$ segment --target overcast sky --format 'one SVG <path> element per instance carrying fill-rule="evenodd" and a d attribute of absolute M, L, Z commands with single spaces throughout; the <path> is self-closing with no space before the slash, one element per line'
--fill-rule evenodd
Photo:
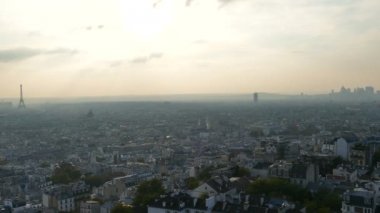
<path fill-rule="evenodd" d="M 17 97 L 20 82 L 24 85 L 25 96 L 34 97 L 111 96 L 116 95 L 220 93 L 250 93 L 254 91 L 281 93 L 326 93 L 343 85 L 350 87 L 371 85 L 380 90 L 380 0 L 374 0 L 105 0 L 0 0 L 0 97 Z"/>

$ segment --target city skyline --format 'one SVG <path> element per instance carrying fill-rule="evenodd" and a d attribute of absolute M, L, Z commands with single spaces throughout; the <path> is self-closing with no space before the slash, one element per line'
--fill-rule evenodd
<path fill-rule="evenodd" d="M 0 32 L 3 36 L 0 40 L 0 97 L 18 97 L 18 84 L 24 84 L 27 97 L 76 97 L 99 96 L 189 94 L 232 94 L 251 93 L 255 91 L 286 94 L 314 94 L 327 93 L 332 89 L 339 90 L 339 84 L 351 88 L 370 85 L 380 88 L 378 80 L 380 64 L 376 57 L 379 53 L 378 46 L 380 39 L 379 16 L 380 3 L 374 0 L 364 1 L 346 1 L 334 2 L 322 0 L 305 2 L 267 0 L 250 1 L 246 0 L 172 1 L 167 0 L 157 1 L 144 0 L 138 1 L 71 1 L 57 2 L 38 0 L 32 2 L 0 0 Z"/>
<path fill-rule="evenodd" d="M 324 101 L 328 100 L 343 101 L 361 101 L 378 100 L 380 97 L 380 90 L 370 85 L 359 87 L 353 87 L 353 88 L 342 86 L 338 90 L 332 89 L 323 93 L 314 94 L 310 94 L 302 92 L 296 93 L 273 93 L 262 91 L 256 91 L 249 93 L 208 93 L 190 94 L 192 93 L 184 94 L 168 94 L 128 95 L 90 96 L 58 97 L 41 97 L 29 96 L 26 98 L 34 104 L 46 101 L 60 102 L 64 101 L 71 102 L 82 102 L 127 101 L 176 101 L 183 102 L 181 101 L 210 102 L 249 102 L 250 95 L 254 103 L 258 102 L 260 95 L 260 100 L 263 96 L 265 101 L 282 100 L 284 101 L 289 100 L 305 100 Z M 20 84 L 19 96 L 9 97 L 0 97 L 0 103 L 5 104 L 18 102 L 19 107 L 25 108 L 23 97 L 22 84 Z"/>

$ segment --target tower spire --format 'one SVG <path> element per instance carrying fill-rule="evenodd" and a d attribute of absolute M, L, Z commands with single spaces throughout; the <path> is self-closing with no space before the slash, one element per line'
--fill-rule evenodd
<path fill-rule="evenodd" d="M 23 96 L 22 84 L 20 84 L 20 99 L 19 103 L 18 108 L 26 108 L 24 101 Z"/>

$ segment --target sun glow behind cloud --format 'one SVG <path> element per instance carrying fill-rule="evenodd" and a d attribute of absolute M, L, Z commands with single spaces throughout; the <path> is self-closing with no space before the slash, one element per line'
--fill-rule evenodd
<path fill-rule="evenodd" d="M 122 16 L 122 21 L 124 25 L 124 29 L 128 32 L 130 32 L 141 38 L 151 38 L 162 32 L 174 21 L 175 17 L 175 9 L 172 3 L 168 2 L 158 2 L 152 5 L 152 1 L 148 0 L 144 0 L 136 1 L 128 0 L 126 1 L 120 1 L 120 8 Z"/>

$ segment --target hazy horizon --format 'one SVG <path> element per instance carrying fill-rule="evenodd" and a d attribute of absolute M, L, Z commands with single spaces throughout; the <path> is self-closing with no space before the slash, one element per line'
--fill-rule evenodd
<path fill-rule="evenodd" d="M 176 93 L 168 94 L 170 93 L 164 94 L 137 94 L 115 95 L 96 95 L 80 96 L 26 96 L 24 91 L 24 99 L 69 99 L 92 98 L 103 98 L 126 97 L 156 97 L 187 96 L 247 96 L 252 97 L 253 93 L 254 92 L 248 93 Z M 257 92 L 258 94 L 263 95 L 289 96 L 300 96 L 301 94 L 301 93 L 279 93 L 261 92 Z M 326 91 L 326 93 L 314 93 L 308 94 L 302 93 L 303 94 L 302 95 L 309 96 L 327 95 L 328 93 L 332 91 Z M 0 97 L 0 101 L 3 99 L 14 99 L 19 100 L 19 90 L 17 95 L 14 96 Z"/>
<path fill-rule="evenodd" d="M 308 1 L 294 0 L 178 0 L 112 0 L 108 1 L 92 0 L 72 0 L 62 1 L 40 0 L 29 1 L 15 0 L 0 0 L 0 99 L 18 97 L 19 84 L 23 84 L 25 97 L 45 98 L 56 97 L 68 98 L 91 97 L 137 96 L 193 94 L 250 94 L 254 91 L 279 94 L 325 94 L 344 86 L 352 88 L 370 85 L 380 89 L 380 61 L 376 58 L 380 53 L 380 2 L 375 0 L 362 1 L 352 0 L 337 1 L 317 0 Z"/>
<path fill-rule="evenodd" d="M 187 103 L 191 102 L 196 103 L 229 103 L 234 104 L 242 103 L 254 106 L 261 106 L 272 103 L 281 104 L 285 103 L 294 104 L 336 103 L 377 103 L 380 99 L 380 95 L 376 94 L 371 95 L 350 93 L 352 95 L 343 95 L 335 92 L 335 95 L 327 94 L 286 94 L 264 93 L 259 93 L 259 102 L 257 103 L 253 102 L 253 94 L 249 93 L 243 93 L 239 94 L 235 93 L 236 94 L 176 94 L 154 95 L 136 95 L 106 96 L 56 97 L 24 97 L 24 100 L 27 107 L 35 105 L 45 104 L 80 103 L 102 103 L 125 102 L 148 103 L 152 102 L 171 103 L 180 103 L 182 102 Z M 6 104 L 10 102 L 17 107 L 19 103 L 19 97 L 2 97 L 0 100 L 0 104 L 2 103 Z"/>

